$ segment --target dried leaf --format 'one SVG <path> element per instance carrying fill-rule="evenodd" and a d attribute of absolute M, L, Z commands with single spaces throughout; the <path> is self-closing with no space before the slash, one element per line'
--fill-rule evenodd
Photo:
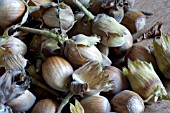
<path fill-rule="evenodd" d="M 86 90 L 87 92 L 88 84 L 86 83 L 81 83 L 77 81 L 72 81 L 70 85 L 70 91 L 75 94 L 78 95 L 82 96 L 83 98 L 83 94 Z"/>
<path fill-rule="evenodd" d="M 24 80 L 22 84 L 18 85 L 16 81 L 13 81 L 13 77 L 16 76 L 17 76 L 15 71 L 6 71 L 0 78 L 0 103 L 5 104 L 6 102 L 11 100 L 15 98 L 24 93 L 24 92 L 29 86 L 29 80 L 27 79 Z"/>
<path fill-rule="evenodd" d="M 47 40 L 43 41 L 41 45 L 41 49 L 42 51 L 46 51 L 47 53 L 47 54 L 51 53 L 52 54 L 56 54 L 53 52 L 57 50 L 61 48 L 58 46 L 58 41 L 55 40 L 51 38 L 50 39 L 48 38 Z M 47 51 L 48 51 L 49 52 L 47 52 Z"/>
<path fill-rule="evenodd" d="M 143 40 L 147 38 L 155 38 L 156 36 L 160 36 L 162 32 L 162 24 L 163 26 L 162 22 L 158 22 L 156 23 L 152 26 L 147 26 L 142 30 L 134 34 L 133 35 L 133 40 L 138 42 Z"/>
<path fill-rule="evenodd" d="M 37 53 L 41 52 L 41 36 L 37 35 L 34 35 L 32 40 L 29 46 L 29 49 L 34 52 Z"/>
<path fill-rule="evenodd" d="M 76 99 L 75 102 L 75 107 L 74 105 L 70 103 L 70 109 L 71 113 L 84 113 L 84 109 L 83 108 L 79 101 Z"/>

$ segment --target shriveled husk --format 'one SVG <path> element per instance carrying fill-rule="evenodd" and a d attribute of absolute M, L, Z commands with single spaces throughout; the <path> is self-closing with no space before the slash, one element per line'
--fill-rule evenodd
<path fill-rule="evenodd" d="M 111 1 L 113 2 L 107 2 L 102 4 L 102 7 L 105 13 L 112 17 L 116 19 L 117 22 L 118 20 L 119 24 L 122 20 L 124 16 L 124 11 L 123 7 L 118 4 L 120 3 L 115 3 L 115 1 Z"/>
<path fill-rule="evenodd" d="M 70 30 L 68 33 L 69 36 L 74 36 L 78 34 L 83 34 L 89 36 L 93 35 L 92 34 L 91 28 L 92 26 L 92 22 L 87 19 L 87 17 L 82 17 L 80 18 L 76 21 L 74 25 Z"/>
<path fill-rule="evenodd" d="M 170 35 L 168 34 L 162 34 L 160 38 L 160 44 L 158 44 L 158 43 L 155 39 L 153 42 L 153 46 L 154 50 L 153 50 L 155 58 L 156 58 L 156 61 L 160 70 L 164 75 L 166 78 L 170 79 Z"/>
<path fill-rule="evenodd" d="M 133 90 L 134 91 L 140 95 L 146 102 L 155 102 L 159 100 L 162 95 L 166 95 L 167 93 L 164 86 L 163 85 L 160 79 L 154 70 L 152 64 L 145 61 L 141 61 L 137 59 L 137 60 L 134 61 L 128 60 L 128 68 L 123 68 L 123 72 L 127 77 L 130 82 L 131 86 Z"/>

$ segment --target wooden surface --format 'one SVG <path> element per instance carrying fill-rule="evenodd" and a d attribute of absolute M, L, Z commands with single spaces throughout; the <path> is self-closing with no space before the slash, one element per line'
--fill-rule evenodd
<path fill-rule="evenodd" d="M 155 23 L 159 21 L 163 22 L 163 26 L 162 31 L 164 33 L 170 33 L 170 0 L 136 0 L 135 4 L 134 9 L 137 9 L 141 11 L 152 13 L 153 15 L 148 18 L 146 24 L 147 26 L 151 26 L 155 24 Z M 145 112 L 143 113 L 170 113 L 170 101 L 168 100 L 169 101 L 165 100 L 167 101 L 163 101 L 150 105 L 146 105 Z M 152 39 L 148 39 L 150 40 L 145 40 L 141 42 L 140 43 L 147 46 L 151 45 Z M 169 86 L 166 86 L 167 91 L 170 93 L 170 85 L 167 85 Z M 169 83 L 170 84 L 170 80 Z"/>
<path fill-rule="evenodd" d="M 152 13 L 153 15 L 148 18 L 147 21 L 146 25 L 154 25 L 156 22 L 161 21 L 163 22 L 163 33 L 170 33 L 170 0 L 136 0 L 135 4 L 133 8 L 136 9 L 140 10 L 141 11 Z"/>

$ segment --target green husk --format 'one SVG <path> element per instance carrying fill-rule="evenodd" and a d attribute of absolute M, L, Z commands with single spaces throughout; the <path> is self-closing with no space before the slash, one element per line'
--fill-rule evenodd
<path fill-rule="evenodd" d="M 102 91 L 108 91 L 114 88 L 115 87 L 113 83 L 113 80 L 108 80 L 109 75 L 105 75 L 103 69 L 102 65 L 101 64 L 97 62 L 89 61 L 89 62 L 85 64 L 76 70 L 74 72 L 72 75 L 73 80 L 74 80 L 82 84 L 87 84 L 87 90 L 83 93 L 86 95 L 96 95 L 100 93 Z"/>
<path fill-rule="evenodd" d="M 157 44 L 159 43 L 155 40 L 153 41 L 154 55 L 156 59 L 156 61 L 160 70 L 164 75 L 166 78 L 170 79 L 170 35 L 168 34 L 162 34 L 160 38 L 160 44 Z"/>
<path fill-rule="evenodd" d="M 98 14 L 95 18 L 95 19 L 92 25 L 92 31 L 95 35 L 96 34 L 101 37 L 101 43 L 105 45 L 105 46 L 112 47 L 117 47 L 122 45 L 126 42 L 125 41 L 124 35 L 126 35 L 126 31 L 125 27 L 124 27 L 120 24 L 112 17 L 110 17 L 104 14 Z"/>
<path fill-rule="evenodd" d="M 146 61 L 141 61 L 137 59 L 134 62 L 130 60 L 128 60 L 128 68 L 123 68 L 123 72 L 126 77 L 127 75 L 127 77 L 130 82 L 132 89 L 142 97 L 147 102 L 157 102 L 161 95 L 166 95 L 167 93 L 164 86 L 163 85 L 160 79 L 154 70 L 154 69 L 151 63 L 147 63 Z"/>
<path fill-rule="evenodd" d="M 71 113 L 84 113 L 84 110 L 82 106 L 78 100 L 76 98 L 75 103 L 75 107 L 71 102 L 70 105 L 70 109 Z"/>

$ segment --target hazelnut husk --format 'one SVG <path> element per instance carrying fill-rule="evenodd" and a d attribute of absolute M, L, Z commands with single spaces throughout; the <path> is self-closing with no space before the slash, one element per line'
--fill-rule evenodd
<path fill-rule="evenodd" d="M 120 57 L 124 57 L 124 56 L 129 48 L 131 48 L 133 44 L 133 38 L 130 32 L 128 31 L 130 30 L 126 30 L 126 35 L 124 35 L 125 41 L 126 42 L 122 45 L 118 47 L 111 47 L 112 51 L 113 49 L 114 55 L 115 55 L 120 58 Z"/>

